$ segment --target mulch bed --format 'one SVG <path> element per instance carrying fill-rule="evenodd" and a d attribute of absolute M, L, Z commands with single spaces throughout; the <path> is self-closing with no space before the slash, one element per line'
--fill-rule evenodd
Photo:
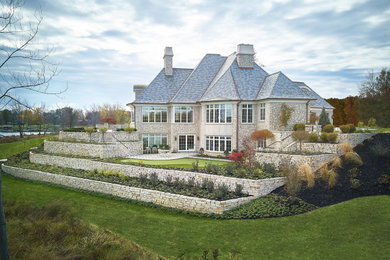
<path fill-rule="evenodd" d="M 344 166 L 337 171 L 338 175 L 336 185 L 332 188 L 328 188 L 326 183 L 321 180 L 317 180 L 315 186 L 311 189 L 304 189 L 296 195 L 301 199 L 317 206 L 323 206 L 330 205 L 355 198 L 365 196 L 390 194 L 390 134 L 378 134 L 373 137 L 366 140 L 361 144 L 357 145 L 353 150 L 359 154 L 364 164 L 360 167 Z M 287 195 L 286 191 L 282 187 L 273 192 L 281 195 Z M 352 185 L 351 178 L 359 179 L 359 185 Z"/>

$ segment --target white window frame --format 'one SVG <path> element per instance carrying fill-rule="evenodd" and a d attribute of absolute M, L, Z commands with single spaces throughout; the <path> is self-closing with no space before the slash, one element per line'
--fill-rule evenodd
<path fill-rule="evenodd" d="M 254 108 L 253 110 L 254 104 L 248 103 L 243 103 L 245 104 L 241 104 L 241 123 L 244 124 L 253 124 L 254 120 Z M 249 111 L 251 111 L 251 122 L 248 122 L 249 116 Z M 244 118 L 244 111 L 246 111 L 246 115 Z M 245 123 L 244 121 L 245 118 Z"/>
<path fill-rule="evenodd" d="M 157 145 L 157 146 L 161 145 L 168 145 L 168 134 L 142 134 L 142 139 L 143 145 L 144 147 L 144 138 L 148 138 L 146 147 L 152 147 L 153 145 Z M 155 144 L 155 142 L 156 138 L 160 138 L 161 142 L 160 144 Z M 154 144 L 150 145 L 150 142 L 153 137 L 153 143 Z M 165 144 L 163 142 L 163 138 L 167 139 Z"/>
<path fill-rule="evenodd" d="M 173 123 L 193 123 L 194 121 L 194 110 L 193 106 L 174 106 L 173 109 L 172 117 L 172 121 Z M 182 114 L 185 114 L 186 116 L 186 122 L 183 122 L 182 119 Z M 179 121 L 177 122 L 176 119 L 176 113 L 179 113 Z M 192 119 L 190 122 L 188 119 L 189 114 L 192 114 Z"/>
<path fill-rule="evenodd" d="M 142 106 L 142 122 L 145 123 L 167 123 L 168 121 L 168 108 L 165 106 Z M 163 121 L 163 112 L 167 113 L 166 114 L 165 121 Z M 148 118 L 146 122 L 144 119 L 144 114 L 147 114 Z M 157 117 L 158 119 L 158 113 L 160 117 L 160 121 L 156 121 Z M 152 119 L 153 116 L 153 121 L 151 121 Z"/>
<path fill-rule="evenodd" d="M 266 105 L 267 104 L 263 103 L 258 104 L 260 105 L 260 119 L 258 120 L 262 121 L 265 121 L 266 113 Z"/>
<path fill-rule="evenodd" d="M 205 148 L 206 151 L 215 152 L 223 152 L 226 150 L 228 150 L 227 147 L 228 142 L 230 141 L 230 147 L 229 152 L 233 151 L 232 150 L 232 140 L 231 136 L 206 136 L 205 141 L 206 141 Z M 225 149 L 221 150 L 221 144 L 222 142 Z M 215 146 L 216 142 L 218 144 L 218 148 L 217 150 L 215 149 L 216 145 Z"/>
<path fill-rule="evenodd" d="M 177 139 L 178 151 L 195 151 L 196 143 L 196 135 L 194 134 L 179 134 Z M 180 136 L 185 136 L 186 144 L 185 143 L 186 149 L 182 150 L 180 148 Z M 193 136 L 194 143 L 193 148 L 194 149 L 187 149 L 188 145 L 188 136 Z"/>
<path fill-rule="evenodd" d="M 206 112 L 206 123 L 209 124 L 231 124 L 232 122 L 232 104 L 216 103 L 218 104 L 212 104 L 206 105 L 206 109 L 205 114 Z"/>

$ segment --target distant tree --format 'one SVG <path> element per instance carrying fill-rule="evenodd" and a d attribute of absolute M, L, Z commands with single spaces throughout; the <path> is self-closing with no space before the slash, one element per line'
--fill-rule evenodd
<path fill-rule="evenodd" d="M 333 112 L 333 124 L 337 126 L 343 125 L 347 124 L 346 120 L 346 116 L 344 111 L 345 105 L 345 98 L 343 99 L 334 98 L 330 98 L 328 99 L 324 99 L 335 108 Z"/>
<path fill-rule="evenodd" d="M 8 124 L 12 122 L 12 112 L 9 110 L 7 109 L 5 109 L 1 111 L 1 124 Z"/>
<path fill-rule="evenodd" d="M 100 121 L 101 123 L 116 124 L 117 122 L 117 120 L 115 118 L 111 117 L 103 117 L 105 118 L 101 118 Z"/>
<path fill-rule="evenodd" d="M 358 101 L 357 97 L 353 97 L 349 96 L 350 97 L 345 98 L 345 102 L 344 111 L 346 124 L 354 124 L 356 127 L 359 121 L 357 106 Z"/>
<path fill-rule="evenodd" d="M 319 118 L 319 125 L 323 126 L 322 127 L 328 124 L 330 124 L 330 120 L 329 117 L 326 112 L 324 108 L 323 107 Z"/>
<path fill-rule="evenodd" d="M 374 115 L 377 121 L 377 124 L 384 127 L 390 127 L 390 72 L 387 68 L 383 68 L 379 74 L 375 74 L 374 72 L 369 72 L 364 83 L 360 87 L 359 92 L 360 96 L 359 109 L 359 114 L 360 120 L 366 122 Z"/>

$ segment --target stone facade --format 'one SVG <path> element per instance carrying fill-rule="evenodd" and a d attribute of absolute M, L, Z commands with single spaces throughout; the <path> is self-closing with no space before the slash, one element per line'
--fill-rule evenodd
<path fill-rule="evenodd" d="M 97 143 L 105 141 L 105 143 L 120 142 L 139 141 L 140 139 L 140 135 L 137 131 L 135 132 L 130 133 L 122 131 L 116 132 L 117 131 L 111 132 L 106 132 L 104 135 L 104 141 L 103 138 L 103 134 L 98 132 L 92 133 L 90 138 L 89 133 L 81 132 L 65 132 L 61 131 L 59 134 L 59 140 L 64 141 L 72 141 L 93 142 Z"/>
<path fill-rule="evenodd" d="M 285 184 L 285 179 L 282 177 L 258 180 L 246 179 L 230 177 L 194 172 L 178 170 L 152 168 L 130 165 L 119 164 L 102 162 L 93 160 L 86 159 L 62 157 L 43 154 L 30 153 L 30 161 L 33 163 L 54 165 L 63 167 L 86 170 L 91 170 L 95 169 L 100 170 L 111 170 L 121 172 L 131 177 L 138 177 L 142 174 L 149 174 L 156 173 L 159 179 L 160 180 L 165 181 L 168 176 L 171 176 L 173 179 L 177 177 L 186 181 L 194 177 L 199 184 L 204 178 L 214 182 L 216 186 L 224 184 L 228 186 L 230 191 L 234 191 L 237 183 L 243 185 L 243 192 L 257 197 L 265 195 L 277 188 Z"/>
<path fill-rule="evenodd" d="M 107 194 L 123 198 L 128 199 L 146 202 L 150 202 L 156 204 L 177 209 L 205 213 L 213 213 L 220 214 L 227 210 L 232 209 L 240 205 L 247 203 L 255 198 L 255 196 L 241 198 L 223 201 L 219 201 L 174 194 L 153 190 L 151 190 L 104 182 L 68 176 L 54 174 L 40 171 L 24 169 L 3 165 L 2 166 L 3 171 L 15 177 L 31 180 L 52 183 L 78 189 Z"/>
<path fill-rule="evenodd" d="M 44 140 L 44 151 L 48 153 L 64 154 L 86 156 L 104 158 L 121 157 L 125 157 L 131 155 L 142 154 L 142 149 L 143 149 L 141 141 L 131 142 L 121 142 L 106 144 L 96 144 L 80 143 L 68 142 L 50 141 Z"/>
<path fill-rule="evenodd" d="M 338 156 L 335 154 L 331 154 L 309 155 L 297 155 L 289 154 L 269 153 L 265 153 L 257 152 L 255 156 L 257 161 L 261 163 L 273 163 L 277 166 L 278 166 L 283 162 L 287 161 L 297 166 L 302 165 L 300 164 L 306 163 L 310 165 L 313 170 L 317 170 L 321 165 L 323 163 L 329 162 L 329 161 Z"/>

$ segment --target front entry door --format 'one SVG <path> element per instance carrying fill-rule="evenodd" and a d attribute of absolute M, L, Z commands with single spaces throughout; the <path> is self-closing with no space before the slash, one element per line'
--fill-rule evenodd
<path fill-rule="evenodd" d="M 194 135 L 179 135 L 179 151 L 194 151 L 195 149 L 195 144 L 194 146 L 195 139 Z"/>

